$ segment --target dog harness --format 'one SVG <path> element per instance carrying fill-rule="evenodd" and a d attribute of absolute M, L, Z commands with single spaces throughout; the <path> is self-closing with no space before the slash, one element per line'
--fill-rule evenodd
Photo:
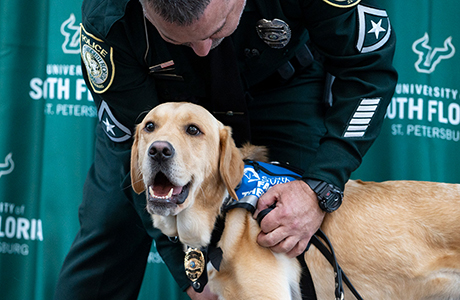
<path fill-rule="evenodd" d="M 301 178 L 301 171 L 296 172 L 287 168 L 289 165 L 283 166 L 276 162 L 270 163 L 258 162 L 249 160 L 245 160 L 245 166 L 242 180 L 235 190 L 238 200 L 231 198 L 229 195 L 224 202 L 223 209 L 224 212 L 228 211 L 234 208 L 244 208 L 253 213 L 255 212 L 259 198 L 270 188 L 277 184 L 286 183 Z"/>
<path fill-rule="evenodd" d="M 222 235 L 225 225 L 225 216 L 228 211 L 235 208 L 243 208 L 247 210 L 252 214 L 255 212 L 259 198 L 269 189 L 275 185 L 289 182 L 295 180 L 301 179 L 303 171 L 289 165 L 282 165 L 276 162 L 270 163 L 258 162 L 250 160 L 245 160 L 245 166 L 242 180 L 235 189 L 236 194 L 239 200 L 233 199 L 230 195 L 225 199 L 223 203 L 221 216 L 217 218 L 214 229 L 212 233 L 210 245 L 201 249 L 187 248 L 185 267 L 187 275 L 192 282 L 192 287 L 198 292 L 202 292 L 208 280 L 206 263 L 210 262 L 217 271 L 219 271 L 223 252 L 217 245 Z M 332 245 L 325 234 L 319 229 L 312 237 L 308 246 L 305 251 L 307 251 L 312 243 L 325 257 L 330 263 L 334 269 L 335 275 L 335 299 L 338 300 L 344 299 L 343 281 L 345 282 L 354 295 L 358 300 L 362 300 L 362 298 L 353 286 L 337 262 Z M 261 211 L 257 217 L 259 225 L 264 217 L 275 207 L 275 204 L 270 207 Z M 307 267 L 303 259 L 299 259 L 303 269 Z M 199 272 L 195 267 L 199 267 Z"/>
<path fill-rule="evenodd" d="M 252 214 L 255 212 L 259 198 L 270 188 L 277 184 L 289 182 L 293 180 L 300 179 L 302 171 L 295 172 L 284 167 L 276 163 L 268 163 L 245 160 L 245 165 L 242 179 L 235 189 L 235 192 L 239 200 L 233 199 L 230 195 L 224 199 L 220 214 L 215 223 L 211 238 L 210 244 L 206 247 L 200 249 L 188 248 L 186 252 L 184 264 L 186 275 L 191 280 L 193 289 L 198 292 L 202 292 L 208 280 L 207 273 L 207 262 L 210 262 L 217 271 L 219 271 L 223 252 L 217 245 L 225 228 L 225 217 L 227 212 L 232 209 L 241 208 L 248 210 Z M 270 210 L 266 209 L 259 213 L 257 219 L 259 223 L 262 219 Z"/>

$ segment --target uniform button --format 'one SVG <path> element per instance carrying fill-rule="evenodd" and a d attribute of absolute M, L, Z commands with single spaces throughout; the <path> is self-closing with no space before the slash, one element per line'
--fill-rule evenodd
<path fill-rule="evenodd" d="M 253 58 L 251 57 L 259 56 L 260 54 L 258 50 L 256 49 L 251 49 L 247 48 L 243 51 L 245 52 L 245 56 L 248 58 Z"/>

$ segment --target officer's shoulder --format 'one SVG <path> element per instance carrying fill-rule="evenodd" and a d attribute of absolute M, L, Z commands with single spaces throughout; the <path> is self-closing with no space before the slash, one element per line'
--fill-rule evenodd
<path fill-rule="evenodd" d="M 94 30 L 95 30 L 104 37 L 106 36 L 108 32 L 115 22 L 122 18 L 125 14 L 128 3 L 134 0 L 84 0 L 82 4 L 82 23 L 84 27 L 90 26 Z"/>

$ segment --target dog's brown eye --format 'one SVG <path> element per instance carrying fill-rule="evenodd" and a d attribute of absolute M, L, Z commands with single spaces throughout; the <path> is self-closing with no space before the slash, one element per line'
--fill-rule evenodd
<path fill-rule="evenodd" d="M 145 126 L 145 130 L 148 132 L 153 132 L 155 128 L 155 124 L 151 122 L 148 122 Z"/>
<path fill-rule="evenodd" d="M 194 126 L 195 125 L 191 125 L 187 127 L 186 131 L 189 135 L 193 135 L 193 136 L 201 134 L 201 132 L 198 127 Z"/>

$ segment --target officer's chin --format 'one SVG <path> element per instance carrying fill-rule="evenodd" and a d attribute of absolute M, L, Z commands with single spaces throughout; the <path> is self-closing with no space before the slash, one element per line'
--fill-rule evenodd
<path fill-rule="evenodd" d="M 220 45 L 221 41 L 222 42 L 224 38 L 220 38 L 218 39 L 213 39 L 211 47 L 211 50 L 215 48 Z"/>

